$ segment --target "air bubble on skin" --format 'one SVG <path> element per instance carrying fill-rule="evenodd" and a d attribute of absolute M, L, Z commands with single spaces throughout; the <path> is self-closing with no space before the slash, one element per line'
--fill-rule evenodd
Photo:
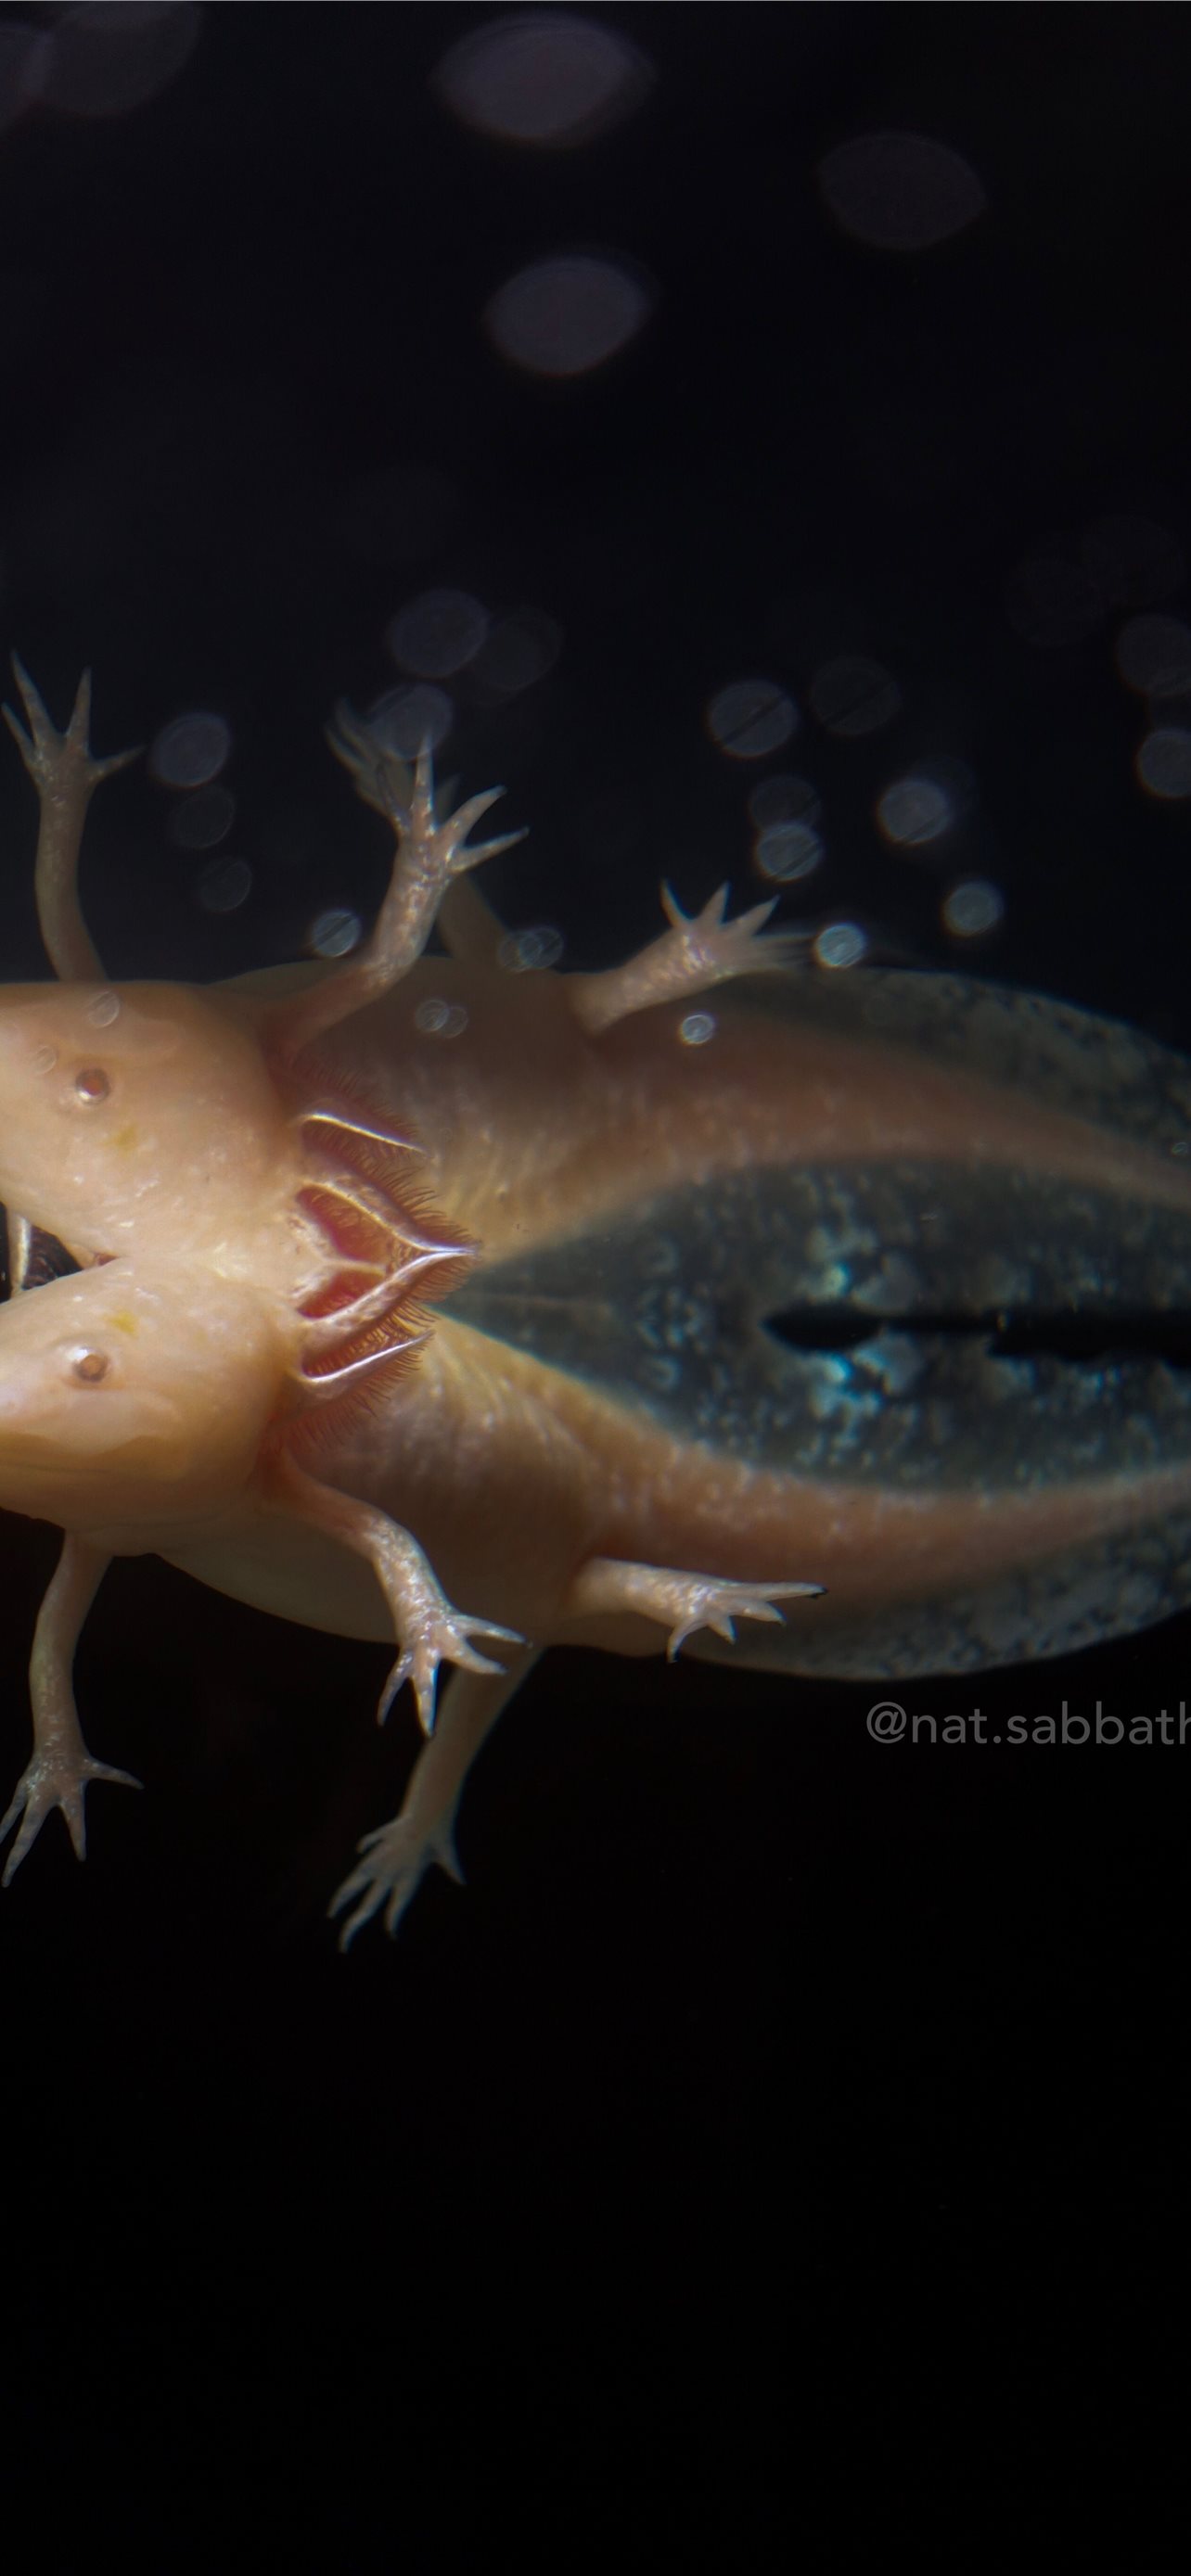
<path fill-rule="evenodd" d="M 197 900 L 204 910 L 214 914 L 225 914 L 238 909 L 246 900 L 252 888 L 252 868 L 243 858 L 221 859 L 204 870 L 196 885 Z"/>
<path fill-rule="evenodd" d="M 782 747 L 796 729 L 800 718 L 794 702 L 780 684 L 763 677 L 750 677 L 725 685 L 709 700 L 705 713 L 706 728 L 715 746 L 733 758 L 747 760 L 766 758 Z"/>
<path fill-rule="evenodd" d="M 941 909 L 943 927 L 953 936 L 967 938 L 986 935 L 999 925 L 1004 915 L 1004 899 L 999 889 L 988 880 L 971 879 L 958 884 L 948 892 Z"/>
<path fill-rule="evenodd" d="M 464 123 L 509 142 L 559 150 L 584 144 L 623 121 L 640 103 L 655 76 L 647 59 L 621 31 L 582 16 L 541 10 L 489 22 L 451 45 L 432 76 L 432 85 L 445 105 Z"/>
<path fill-rule="evenodd" d="M 120 1014 L 120 1002 L 118 996 L 109 989 L 95 995 L 86 1007 L 86 1017 L 91 1024 L 100 1027 L 110 1026 Z"/>
<path fill-rule="evenodd" d="M 102 1067 L 90 1066 L 82 1068 L 75 1078 L 74 1089 L 79 1099 L 87 1104 L 98 1103 L 108 1096 L 110 1089 L 109 1079 Z"/>
<path fill-rule="evenodd" d="M 230 753 L 232 739 L 230 726 L 222 716 L 208 711 L 192 711 L 174 719 L 157 734 L 148 756 L 149 771 L 164 785 L 184 789 L 204 787 L 221 771 Z"/>
<path fill-rule="evenodd" d="M 713 1014 L 703 1011 L 688 1013 L 680 1024 L 678 1034 L 682 1043 L 689 1046 L 700 1046 L 706 1043 L 715 1035 L 717 1023 Z"/>
<path fill-rule="evenodd" d="M 644 274 L 616 255 L 585 252 L 562 254 L 538 261 L 509 278 L 488 303 L 483 319 L 488 336 L 503 357 L 529 373 L 553 379 L 573 378 L 590 372 L 620 352 L 644 326 L 655 302 L 655 290 Z"/>
<path fill-rule="evenodd" d="M 866 953 L 868 943 L 864 932 L 858 924 L 848 921 L 837 921 L 824 926 L 812 943 L 812 953 L 818 966 L 835 971 L 850 968 L 860 963 Z"/>
<path fill-rule="evenodd" d="M 471 663 L 485 642 L 489 629 L 489 614 L 478 599 L 461 590 L 442 587 L 421 592 L 396 614 L 385 631 L 385 646 L 401 669 L 422 679 L 448 678 Z"/>
<path fill-rule="evenodd" d="M 901 710 L 901 692 L 892 674 L 881 664 L 868 656 L 849 655 L 834 658 L 821 666 L 813 678 L 808 696 L 814 713 L 823 729 L 839 739 L 855 739 L 882 728 Z"/>
<path fill-rule="evenodd" d="M 359 944 L 362 928 L 360 917 L 348 909 L 332 908 L 318 914 L 307 933 L 306 946 L 316 956 L 333 959 L 347 955 Z"/>
<path fill-rule="evenodd" d="M 517 974 L 544 971 L 554 967 L 562 956 L 564 945 L 563 933 L 551 925 L 535 925 L 505 936 L 497 950 L 497 964 L 506 971 Z"/>
<path fill-rule="evenodd" d="M 414 1024 L 420 1033 L 446 1039 L 454 1038 L 462 1033 L 468 1022 L 468 1013 L 462 1005 L 448 1003 L 440 998 L 428 998 L 418 1005 L 414 1013 Z"/>
<path fill-rule="evenodd" d="M 1191 731 L 1182 727 L 1157 727 L 1145 737 L 1136 754 L 1135 767 L 1139 781 L 1148 793 L 1164 801 L 1173 801 L 1191 797 Z"/>

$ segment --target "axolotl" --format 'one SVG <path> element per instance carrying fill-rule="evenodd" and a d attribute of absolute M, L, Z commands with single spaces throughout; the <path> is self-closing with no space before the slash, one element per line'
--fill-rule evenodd
<path fill-rule="evenodd" d="M 693 918 L 663 889 L 667 927 L 638 957 L 607 972 L 508 973 L 504 936 L 471 871 L 521 835 L 472 838 L 493 794 L 439 811 L 427 755 L 410 771 L 372 726 L 341 709 L 333 748 L 395 837 L 391 880 L 372 934 L 342 963 L 273 969 L 210 986 L 108 982 L 78 907 L 78 851 L 91 792 L 121 761 L 91 755 L 87 682 L 61 734 L 18 665 L 24 720 L 5 710 L 38 795 L 37 911 L 56 982 L 0 987 L 0 1194 L 8 1210 L 12 1295 L 0 1311 L 0 1504 L 62 1528 L 63 1552 L 37 1618 L 30 1671 L 35 1747 L 0 1828 L 13 1835 L 6 1884 L 54 1807 L 83 1856 L 87 1786 L 127 1777 L 87 1751 L 71 1690 L 75 1641 L 110 1559 L 153 1550 L 212 1587 L 297 1622 L 396 1645 L 379 1715 L 408 1682 L 426 1736 L 398 1816 L 367 1836 L 334 1904 L 344 1942 L 378 1912 L 392 1931 L 432 1862 L 457 1875 L 453 1823 L 469 1762 L 535 1657 L 551 1646 L 701 1653 L 791 1673 L 898 1677 L 1050 1655 L 1157 1620 L 1187 1599 L 1191 1543 L 1191 1375 L 1159 1355 L 1191 1273 L 1191 1065 L 1135 1032 L 1052 1001 L 941 972 L 815 970 L 798 935 L 768 929 L 768 902 L 729 917 L 725 889 Z M 39 1285 L 33 1247 L 49 1235 L 78 1266 Z"/>

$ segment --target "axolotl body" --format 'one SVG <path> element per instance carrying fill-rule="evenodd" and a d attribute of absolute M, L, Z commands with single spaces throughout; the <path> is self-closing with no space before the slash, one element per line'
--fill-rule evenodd
<path fill-rule="evenodd" d="M 0 1504 L 61 1526 L 64 1551 L 38 1617 L 30 1671 L 35 1749 L 0 1829 L 15 1832 L 5 1882 L 56 1805 L 83 1853 L 87 1784 L 124 1777 L 86 1751 L 71 1690 L 74 1645 L 107 1563 L 153 1550 L 212 1586 L 292 1620 L 398 1647 L 379 1713 L 408 1680 L 427 1736 L 398 1817 L 367 1838 L 337 1900 L 346 1938 L 380 1909 L 392 1931 L 429 1863 L 456 1871 L 452 1826 L 468 1763 L 531 1662 L 548 1645 L 695 1651 L 789 1671 L 899 1677 L 1053 1653 L 1158 1619 L 1186 1599 L 1191 1525 L 1191 1379 L 1126 1345 L 1182 1311 L 1191 1252 L 1191 1066 L 1131 1031 L 1058 1004 L 945 974 L 811 971 L 795 936 L 765 931 L 770 904 L 729 920 L 723 893 L 692 920 L 664 893 L 669 927 L 629 965 L 599 974 L 507 973 L 501 932 L 470 871 L 517 835 L 473 843 L 488 795 L 440 817 L 426 758 L 412 775 L 369 727 L 342 711 L 334 747 L 396 836 L 391 885 L 370 939 L 338 968 L 281 968 L 208 988 L 106 981 L 77 905 L 78 852 L 89 795 L 113 766 L 89 752 L 87 684 L 62 735 L 19 670 L 26 725 L 8 715 L 41 801 L 35 889 L 56 983 L 0 987 L 0 1194 L 8 1207 L 13 1294 L 0 1312 Z M 1100 1346 L 1082 1366 L 1047 1351 L 1048 1319 L 1093 1318 Z M 55 1237 L 80 1267 L 34 1287 L 34 1230 Z"/>

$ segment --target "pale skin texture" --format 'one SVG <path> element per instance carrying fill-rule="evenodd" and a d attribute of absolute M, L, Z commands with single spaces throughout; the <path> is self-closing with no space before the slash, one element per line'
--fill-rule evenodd
<path fill-rule="evenodd" d="M 409 1680 L 427 1738 L 398 1817 L 369 1837 L 335 1904 L 345 1944 L 378 1911 L 391 1932 L 432 1861 L 457 1875 L 452 1826 L 469 1762 L 539 1651 L 560 1638 L 643 1652 L 654 1636 L 672 1651 L 700 1631 L 730 1642 L 736 1621 L 778 1622 L 778 1602 L 819 1591 L 788 1558 L 774 1579 L 750 1579 L 734 1567 L 658 1565 L 606 1543 L 680 1525 L 681 1460 L 650 1481 L 518 1381 L 460 1329 L 435 1328 L 431 1299 L 476 1256 L 484 1190 L 453 1190 L 437 1223 L 435 1155 L 351 1088 L 381 1003 L 411 976 L 437 923 L 482 1012 L 511 1007 L 490 964 L 500 930 L 468 873 L 520 835 L 468 842 L 493 793 L 438 819 L 427 759 L 412 778 L 351 714 L 341 713 L 334 748 L 396 835 L 391 885 L 369 941 L 335 973 L 198 993 L 176 986 L 107 987 L 77 901 L 82 824 L 94 786 L 133 754 L 97 761 L 88 748 L 88 682 L 62 735 L 18 665 L 24 721 L 5 711 L 40 802 L 36 889 L 43 939 L 61 985 L 0 990 L 0 1192 L 9 1206 L 14 1296 L 0 1315 L 0 1503 L 61 1526 L 64 1552 L 38 1618 L 31 1670 L 34 1751 L 1 1824 L 8 1884 L 47 1815 L 60 1807 L 80 1858 L 85 1850 L 84 1792 L 93 1779 L 129 1780 L 87 1753 L 70 1685 L 76 1639 L 112 1555 L 158 1551 L 228 1589 L 353 1634 L 387 1621 L 399 1647 L 378 1714 Z M 543 1069 L 575 1082 L 610 1034 L 631 1017 L 791 957 L 792 942 L 761 936 L 770 904 L 727 922 L 723 893 L 690 921 L 665 893 L 669 929 L 633 962 L 606 974 L 541 979 Z M 57 1235 L 83 1265 L 79 1274 L 22 1296 L 31 1223 Z M 474 1615 L 449 1599 L 435 1562 L 482 1598 Z M 703 1521 L 717 1546 L 723 1506 L 711 1495 Z M 358 1416 L 348 1399 L 364 1384 L 376 1390 L 371 1411 Z M 440 1665 L 457 1667 L 436 1714 Z"/>

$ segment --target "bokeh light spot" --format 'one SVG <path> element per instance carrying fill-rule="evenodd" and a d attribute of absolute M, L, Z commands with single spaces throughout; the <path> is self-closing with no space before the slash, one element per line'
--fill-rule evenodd
<path fill-rule="evenodd" d="M 779 823 L 797 821 L 815 827 L 821 818 L 822 808 L 820 793 L 809 779 L 793 773 L 775 773 L 753 785 L 747 800 L 749 817 L 759 832 Z"/>
<path fill-rule="evenodd" d="M 865 932 L 858 923 L 842 920 L 824 925 L 812 943 L 812 953 L 819 966 L 831 970 L 843 970 L 859 964 L 867 952 L 868 943 Z"/>
<path fill-rule="evenodd" d="M 384 746 L 409 763 L 414 761 L 424 744 L 434 752 L 449 735 L 454 715 L 453 703 L 444 691 L 427 682 L 411 684 L 385 694 L 369 709 L 368 724 Z"/>
<path fill-rule="evenodd" d="M 491 626 L 470 667 L 472 677 L 499 696 L 512 697 L 544 677 L 557 661 L 562 645 L 562 630 L 557 621 L 544 612 L 527 608 L 508 613 Z"/>
<path fill-rule="evenodd" d="M 1079 642 L 1097 630 L 1106 611 L 1103 595 L 1087 569 L 1062 557 L 1041 555 L 1023 561 L 1006 580 L 1002 597 L 1012 627 L 1028 643 L 1041 649 L 1056 649 Z"/>
<path fill-rule="evenodd" d="M 1108 600 L 1119 606 L 1144 606 L 1178 588 L 1185 575 L 1185 557 L 1179 541 L 1169 529 L 1146 518 L 1120 514 L 1099 519 L 1089 526 L 1080 547 L 1082 559 L 1093 581 Z"/>
<path fill-rule="evenodd" d="M 928 844 L 950 831 L 955 818 L 951 800 L 942 781 L 924 773 L 910 773 L 891 783 L 880 796 L 876 810 L 879 827 L 889 841 L 900 846 L 913 847 Z"/>
<path fill-rule="evenodd" d="M 488 614 L 481 602 L 465 591 L 443 587 L 424 591 L 405 605 L 391 621 L 385 632 L 385 645 L 401 669 L 426 679 L 447 678 L 471 662 L 483 644 L 489 628 Z"/>
<path fill-rule="evenodd" d="M 826 154 L 818 165 L 819 185 L 827 207 L 844 233 L 870 247 L 902 253 L 927 249 L 957 234 L 983 212 L 988 201 L 977 174 L 957 150 L 930 137 L 908 131 L 880 131 L 851 139 Z"/>
<path fill-rule="evenodd" d="M 733 758 L 748 760 L 767 757 L 781 748 L 794 732 L 800 719 L 793 701 L 779 685 L 765 678 L 749 678 L 728 684 L 717 692 L 708 703 L 705 716 L 708 733 L 716 746 Z"/>
<path fill-rule="evenodd" d="M 181 71 L 199 39 L 202 12 L 191 0 L 89 0 L 62 10 L 50 31 L 51 42 L 38 55 L 34 73 L 37 94 L 48 105 L 76 116 L 100 118 L 122 114 L 155 98 Z"/>
<path fill-rule="evenodd" d="M 483 317 L 490 339 L 505 358 L 529 372 L 552 379 L 580 376 L 607 362 L 631 341 L 644 324 L 654 303 L 654 291 L 628 262 L 611 254 L 567 253 L 539 261 L 510 277 L 491 299 Z"/>
<path fill-rule="evenodd" d="M 229 756 L 232 738 L 230 726 L 222 716 L 208 711 L 192 711 L 174 719 L 157 734 L 147 758 L 150 772 L 164 785 L 185 789 L 203 787 L 216 777 Z"/>
<path fill-rule="evenodd" d="M 1163 800 L 1177 800 L 1191 796 L 1191 730 L 1181 727 L 1159 727 L 1149 732 L 1138 749 L 1135 765 L 1139 781 L 1149 793 Z"/>
<path fill-rule="evenodd" d="M 235 814 L 235 800 L 228 790 L 216 783 L 197 789 L 170 810 L 166 827 L 170 838 L 177 846 L 192 850 L 213 848 L 230 830 Z"/>
<path fill-rule="evenodd" d="M 770 825 L 759 834 L 754 846 L 754 862 L 761 875 L 775 882 L 789 882 L 808 876 L 821 864 L 824 856 L 824 846 L 818 831 L 807 823 L 791 820 Z"/>
<path fill-rule="evenodd" d="M 1129 687 L 1143 694 L 1159 699 L 1179 696 L 1191 691 L 1191 628 L 1183 620 L 1163 615 L 1142 615 L 1126 621 L 1117 639 L 1115 660 L 1121 677 Z"/>
<path fill-rule="evenodd" d="M 544 10 L 491 21 L 451 46 L 433 75 L 433 86 L 444 103 L 465 123 L 508 141 L 564 150 L 586 142 L 623 120 L 643 98 L 653 77 L 651 66 L 622 31 L 583 17 Z"/>
<path fill-rule="evenodd" d="M 197 899 L 204 910 L 214 914 L 224 914 L 236 910 L 246 901 L 252 885 L 252 871 L 248 862 L 241 858 L 225 858 L 215 862 L 206 868 L 198 879 L 196 890 Z"/>
<path fill-rule="evenodd" d="M 940 909 L 944 928 L 954 937 L 971 938 L 986 935 L 998 926 L 1004 916 L 1004 901 L 999 889 L 989 881 L 971 878 L 951 888 Z"/>
<path fill-rule="evenodd" d="M 897 682 L 883 665 L 865 656 L 852 655 L 835 658 L 819 667 L 808 691 L 813 712 L 824 730 L 841 739 L 859 738 L 883 727 L 899 712 L 902 701 Z"/>

